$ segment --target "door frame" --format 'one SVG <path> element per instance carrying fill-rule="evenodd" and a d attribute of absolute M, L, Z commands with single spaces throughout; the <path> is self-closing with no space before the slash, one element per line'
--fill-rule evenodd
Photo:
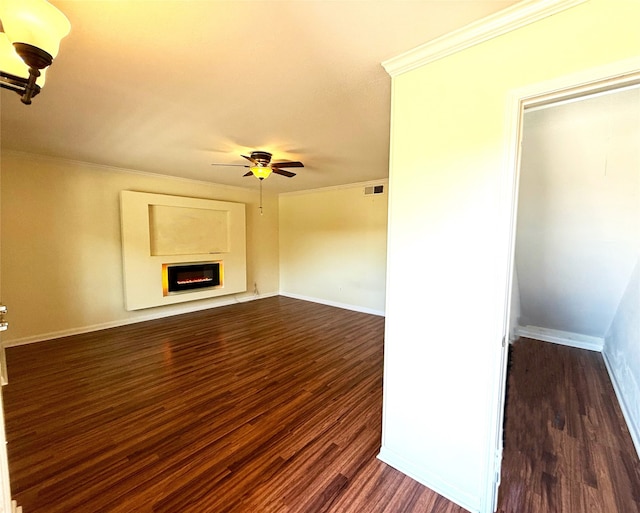
<path fill-rule="evenodd" d="M 3 392 L 2 388 L 7 382 L 6 362 L 4 351 L 5 349 L 2 340 L 2 331 L 0 331 L 0 513 L 9 513 L 13 510 L 12 501 L 7 447 L 4 414 L 4 407 L 2 394 Z M 0 191 L 1 189 L 1 172 L 0 174 Z"/>
<path fill-rule="evenodd" d="M 488 451 L 488 459 L 486 481 L 486 489 L 483 513 L 491 513 L 497 510 L 498 493 L 501 477 L 507 369 L 507 360 L 512 297 L 515 268 L 515 252 L 522 135 L 524 112 L 526 108 L 546 106 L 633 86 L 640 84 L 640 56 L 598 67 L 514 89 L 507 96 L 505 141 L 504 139 L 505 157 L 504 175 L 502 181 L 502 200 L 505 224 L 503 230 L 506 239 L 507 257 L 505 267 L 503 298 L 501 310 L 498 314 L 502 327 L 502 348 L 498 356 L 493 402 L 494 410 L 492 430 L 494 434 L 492 450 Z"/>

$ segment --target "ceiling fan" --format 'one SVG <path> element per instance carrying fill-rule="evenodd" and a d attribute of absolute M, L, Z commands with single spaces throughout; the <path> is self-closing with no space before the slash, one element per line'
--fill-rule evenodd
<path fill-rule="evenodd" d="M 303 163 L 299 161 L 283 161 L 271 162 L 272 154 L 265 151 L 251 151 L 250 156 L 240 155 L 249 161 L 251 165 L 243 164 L 221 164 L 215 163 L 211 165 L 220 166 L 240 166 L 249 168 L 249 171 L 243 175 L 245 177 L 253 175 L 260 180 L 260 214 L 263 215 L 262 181 L 269 176 L 272 172 L 289 178 L 296 176 L 296 174 L 283 168 L 299 168 L 304 167 Z"/>
<path fill-rule="evenodd" d="M 250 156 L 244 155 L 240 155 L 249 161 L 251 165 L 243 164 L 211 164 L 218 166 L 242 166 L 250 169 L 244 176 L 254 176 L 261 180 L 267 178 L 272 172 L 287 177 L 293 177 L 297 174 L 287 170 L 284 168 L 299 168 L 304 167 L 303 163 L 299 161 L 283 161 L 271 162 L 272 154 L 265 151 L 251 151 Z"/>

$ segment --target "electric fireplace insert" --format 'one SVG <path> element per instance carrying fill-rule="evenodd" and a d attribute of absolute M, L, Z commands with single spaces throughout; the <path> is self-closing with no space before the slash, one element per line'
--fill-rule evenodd
<path fill-rule="evenodd" d="M 205 263 L 175 264 L 167 264 L 163 265 L 163 283 L 165 284 L 164 291 L 165 295 L 172 293 L 190 291 L 204 288 L 219 287 L 222 285 L 222 267 L 221 262 L 207 262 Z"/>

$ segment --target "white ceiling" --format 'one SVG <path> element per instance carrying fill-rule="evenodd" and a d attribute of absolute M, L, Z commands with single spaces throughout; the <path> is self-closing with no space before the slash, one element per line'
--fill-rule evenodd
<path fill-rule="evenodd" d="M 245 168 L 211 166 L 215 163 L 245 164 L 240 154 L 256 149 L 271 151 L 276 159 L 302 160 L 305 166 L 294 179 L 272 176 L 264 184 L 277 193 L 387 178 L 391 80 L 379 63 L 513 4 L 514 0 L 495 1 L 473 0 L 267 0 L 263 1 L 173 0 L 51 0 L 69 18 L 73 30 L 62 42 L 60 52 L 47 74 L 47 84 L 31 106 L 24 106 L 14 92 L 1 90 L 1 148 L 85 162 L 239 186 L 257 187 L 257 179 L 242 178 Z"/>

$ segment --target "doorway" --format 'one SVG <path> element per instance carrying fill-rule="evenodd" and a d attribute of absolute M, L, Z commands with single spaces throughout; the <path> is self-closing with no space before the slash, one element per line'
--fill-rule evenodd
<path fill-rule="evenodd" d="M 525 110 L 524 114 L 519 186 L 510 333 L 527 337 L 600 351 L 638 260 L 640 233 L 639 149 L 640 131 L 640 86 L 633 86 Z"/>
<path fill-rule="evenodd" d="M 517 141 L 514 152 L 512 251 L 511 291 L 507 319 L 510 339 L 523 336 L 601 351 L 618 310 L 637 279 L 638 251 L 640 236 L 640 182 L 637 150 L 640 96 L 638 71 L 612 78 L 596 78 L 591 82 L 576 87 L 567 79 L 564 90 L 538 86 L 515 95 L 519 110 L 514 132 Z"/>

